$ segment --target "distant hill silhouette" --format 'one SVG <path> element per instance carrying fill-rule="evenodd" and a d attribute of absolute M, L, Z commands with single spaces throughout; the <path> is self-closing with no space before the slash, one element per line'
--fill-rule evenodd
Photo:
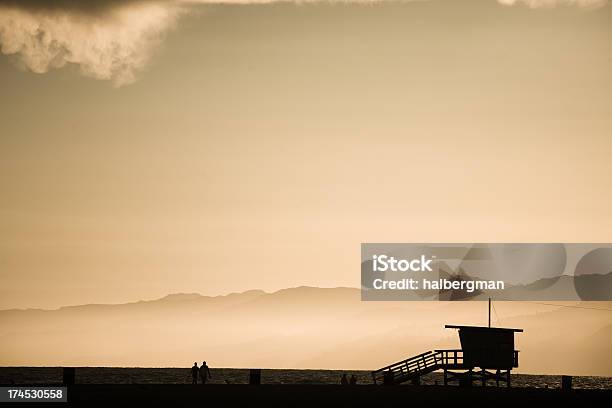
<path fill-rule="evenodd" d="M 113 305 L 88 305 L 64 307 L 56 310 L 0 310 L 0 365 L 36 366 L 40 365 L 111 366 L 190 366 L 195 361 L 206 360 L 214 367 L 343 368 L 367 369 L 375 368 L 430 349 L 457 346 L 456 333 L 442 328 L 445 323 L 483 325 L 487 320 L 486 304 L 482 302 L 361 302 L 359 289 L 298 287 L 267 293 L 258 290 L 213 297 L 196 294 L 174 294 L 155 300 Z M 495 302 L 494 326 L 523 327 L 526 332 L 517 337 L 517 348 L 521 350 L 520 372 L 559 374 L 612 375 L 612 368 L 603 356 L 612 354 L 612 334 L 609 312 L 545 306 L 522 302 Z M 588 302 L 589 307 L 611 308 L 612 302 Z"/>

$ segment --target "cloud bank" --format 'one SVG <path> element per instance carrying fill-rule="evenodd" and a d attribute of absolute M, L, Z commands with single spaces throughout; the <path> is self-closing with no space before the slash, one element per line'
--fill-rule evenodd
<path fill-rule="evenodd" d="M 199 4 L 265 4 L 279 2 L 294 2 L 299 3 L 325 1 L 321 0 L 103 0 L 0 0 L 0 51 L 6 55 L 14 55 L 19 64 L 34 73 L 45 73 L 53 69 L 75 64 L 84 76 L 102 80 L 110 80 L 116 87 L 135 82 L 138 72 L 145 68 L 167 32 L 175 26 L 180 16 L 193 10 Z M 554 7 L 559 5 L 583 7 L 597 7 L 606 4 L 607 0 L 495 0 L 501 4 L 510 6 L 523 4 L 531 8 Z M 373 2 L 386 0 L 343 0 L 347 2 Z"/>
<path fill-rule="evenodd" d="M 23 5 L 17 7 L 12 5 L 0 8 L 0 49 L 3 54 L 16 55 L 20 64 L 35 73 L 41 73 L 70 64 L 75 64 L 83 75 L 97 79 L 110 80 L 117 86 L 132 83 L 136 78 L 136 74 L 147 65 L 156 47 L 162 40 L 166 32 L 173 27 L 182 9 L 171 3 L 151 2 L 93 2 L 89 6 L 79 5 L 70 6 L 68 1 L 25 1 Z M 65 3 L 66 7 L 60 7 L 61 3 Z"/>

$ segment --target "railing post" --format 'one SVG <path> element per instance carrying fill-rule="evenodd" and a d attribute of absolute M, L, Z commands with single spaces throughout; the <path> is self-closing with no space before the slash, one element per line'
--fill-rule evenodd
<path fill-rule="evenodd" d="M 250 369 L 249 376 L 249 384 L 252 385 L 260 385 L 261 383 L 261 369 Z"/>
<path fill-rule="evenodd" d="M 384 372 L 383 373 L 383 385 L 393 385 L 394 383 L 394 375 L 393 371 L 386 371 Z"/>
<path fill-rule="evenodd" d="M 561 387 L 563 391 L 568 391 L 572 389 L 572 376 L 563 375 L 561 379 Z"/>
<path fill-rule="evenodd" d="M 75 368 L 73 367 L 63 367 L 63 385 L 74 385 L 75 383 Z"/>

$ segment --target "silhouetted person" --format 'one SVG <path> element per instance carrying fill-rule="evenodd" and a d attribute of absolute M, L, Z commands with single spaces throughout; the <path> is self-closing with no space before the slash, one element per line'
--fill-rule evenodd
<path fill-rule="evenodd" d="M 355 374 L 351 375 L 350 380 L 350 385 L 356 385 L 357 383 L 357 379 L 355 375 L 353 375 Z"/>
<path fill-rule="evenodd" d="M 210 370 L 206 363 L 206 361 L 203 361 L 201 367 L 199 368 L 199 372 L 202 384 L 206 384 L 207 380 L 212 378 L 211 375 Z"/>
<path fill-rule="evenodd" d="M 197 362 L 194 362 L 194 364 L 192 368 L 191 367 L 192 379 L 192 384 L 197 384 L 197 381 L 199 373 L 199 369 L 197 365 Z"/>
<path fill-rule="evenodd" d="M 346 373 L 344 373 L 341 378 L 341 385 L 347 385 L 349 384 L 348 379 Z"/>

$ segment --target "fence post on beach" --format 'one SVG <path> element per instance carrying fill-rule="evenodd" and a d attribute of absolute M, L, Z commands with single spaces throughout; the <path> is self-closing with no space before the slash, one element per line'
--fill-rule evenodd
<path fill-rule="evenodd" d="M 563 375 L 562 378 L 561 385 L 561 389 L 565 391 L 568 391 L 572 389 L 572 381 L 573 377 L 571 376 Z"/>
<path fill-rule="evenodd" d="M 250 369 L 249 376 L 249 384 L 252 385 L 260 385 L 261 383 L 261 369 Z"/>
<path fill-rule="evenodd" d="M 393 385 L 394 383 L 394 373 L 391 371 L 386 371 L 384 372 L 383 373 L 383 385 Z"/>
<path fill-rule="evenodd" d="M 75 368 L 73 367 L 63 367 L 63 385 L 74 385 L 75 383 Z"/>

